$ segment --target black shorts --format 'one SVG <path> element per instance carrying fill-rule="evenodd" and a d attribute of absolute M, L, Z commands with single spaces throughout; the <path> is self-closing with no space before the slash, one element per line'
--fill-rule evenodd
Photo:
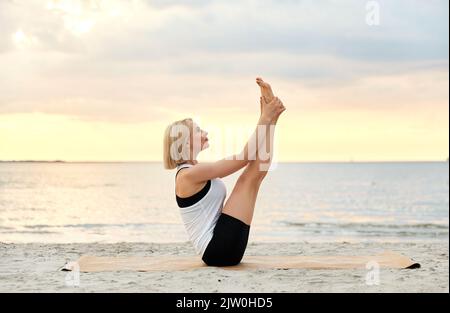
<path fill-rule="evenodd" d="M 221 213 L 216 224 L 213 232 L 213 236 L 206 249 L 202 257 L 203 262 L 210 266 L 230 266 L 239 264 L 244 254 L 248 241 L 250 226 L 238 219 L 227 214 Z"/>

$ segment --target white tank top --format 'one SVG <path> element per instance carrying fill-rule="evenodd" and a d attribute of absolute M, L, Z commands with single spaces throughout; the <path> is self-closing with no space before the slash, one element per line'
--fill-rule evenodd
<path fill-rule="evenodd" d="M 213 235 L 213 230 L 222 211 L 224 201 L 226 197 L 226 187 L 222 180 L 218 178 L 211 179 L 211 184 L 208 192 L 199 201 L 192 205 L 187 207 L 179 207 L 181 215 L 186 230 L 197 254 L 203 255 L 205 250 Z M 177 174 L 180 169 L 194 166 L 191 164 L 182 164 L 177 166 Z"/>

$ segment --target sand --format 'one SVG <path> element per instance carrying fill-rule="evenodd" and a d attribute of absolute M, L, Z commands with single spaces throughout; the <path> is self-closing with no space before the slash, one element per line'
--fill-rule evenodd
<path fill-rule="evenodd" d="M 373 254 L 386 249 L 397 251 L 410 257 L 421 264 L 423 268 L 411 270 L 381 269 L 379 275 L 379 284 L 367 284 L 368 270 L 276 270 L 228 271 L 218 268 L 208 268 L 191 271 L 165 272 L 122 272 L 80 273 L 79 282 L 72 274 L 58 270 L 68 261 L 75 261 L 83 254 L 103 256 L 127 255 L 131 256 L 179 254 L 184 255 L 195 254 L 192 246 L 188 242 L 167 244 L 143 243 L 127 243 L 105 244 L 100 243 L 48 244 L 14 244 L 0 243 L 0 292 L 232 292 L 397 292 L 449 292 L 449 243 L 305 243 L 249 243 L 246 254 L 259 255 L 275 254 L 284 255 L 302 254 L 309 255 L 353 255 Z"/>

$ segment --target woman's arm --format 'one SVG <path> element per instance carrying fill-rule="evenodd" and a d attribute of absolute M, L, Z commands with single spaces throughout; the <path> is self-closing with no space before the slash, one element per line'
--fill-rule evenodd
<path fill-rule="evenodd" d="M 199 163 L 185 171 L 184 177 L 195 183 L 205 181 L 216 178 L 222 178 L 232 174 L 237 171 L 246 166 L 251 160 L 255 160 L 260 146 L 266 142 L 266 134 L 265 127 L 269 127 L 272 120 L 267 114 L 261 114 L 255 130 L 245 145 L 241 153 L 213 162 Z"/>

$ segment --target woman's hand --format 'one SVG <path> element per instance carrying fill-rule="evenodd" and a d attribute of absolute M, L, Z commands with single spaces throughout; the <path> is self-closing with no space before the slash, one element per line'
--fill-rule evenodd
<path fill-rule="evenodd" d="M 265 119 L 267 119 L 271 121 L 276 120 L 277 120 L 281 113 L 285 111 L 286 109 L 282 102 L 278 97 L 274 97 L 271 102 L 267 103 L 264 97 L 260 97 L 261 109 L 261 116 Z"/>

